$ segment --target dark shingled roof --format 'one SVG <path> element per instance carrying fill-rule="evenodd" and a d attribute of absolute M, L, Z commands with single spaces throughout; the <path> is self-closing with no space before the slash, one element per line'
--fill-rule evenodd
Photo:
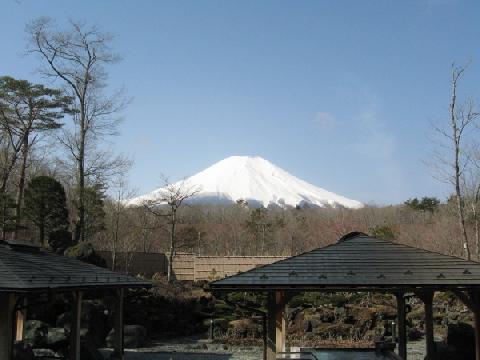
<path fill-rule="evenodd" d="M 211 290 L 256 290 L 295 289 L 306 290 L 375 289 L 411 289 L 428 287 L 439 289 L 458 289 L 480 285 L 480 263 L 470 261 L 371 237 L 361 233 L 351 233 L 341 238 L 337 243 L 302 254 L 213 282 L 209 286 Z"/>
<path fill-rule="evenodd" d="M 44 291 L 53 290 L 57 291 L 75 289 L 133 287 L 150 287 L 150 283 L 144 280 L 118 273 L 71 258 L 50 253 L 31 246 L 0 242 L 0 292 L 11 291 L 17 292 L 32 291 Z"/>

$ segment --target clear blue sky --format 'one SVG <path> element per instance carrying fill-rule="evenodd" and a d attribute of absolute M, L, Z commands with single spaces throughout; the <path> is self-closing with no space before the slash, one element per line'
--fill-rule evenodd
<path fill-rule="evenodd" d="M 113 88 L 124 85 L 134 100 L 124 113 L 126 121 L 122 126 L 122 135 L 115 140 L 117 150 L 133 154 L 135 164 L 130 175 L 131 184 L 141 193 L 158 187 L 161 173 L 168 175 L 172 180 L 191 175 L 230 155 L 255 155 L 262 156 L 304 180 L 354 199 L 382 204 L 401 202 L 410 197 L 429 195 L 445 198 L 449 191 L 448 187 L 433 179 L 427 166 L 432 146 L 429 140 L 430 122 L 447 118 L 450 68 L 453 60 L 461 64 L 472 61 L 461 87 L 463 93 L 479 99 L 480 59 L 480 4 L 479 0 L 343 1 L 315 1 L 243 0 L 193 1 L 1 0 L 0 15 L 1 50 L 0 73 L 38 81 L 34 71 L 38 63 L 35 58 L 21 57 L 25 42 L 24 25 L 37 16 L 49 16 L 61 23 L 69 18 L 86 20 L 115 35 L 114 47 L 125 59 L 110 69 L 110 82 Z"/>

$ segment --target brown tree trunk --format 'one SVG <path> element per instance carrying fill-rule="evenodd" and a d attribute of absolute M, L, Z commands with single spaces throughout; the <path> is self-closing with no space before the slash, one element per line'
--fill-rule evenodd
<path fill-rule="evenodd" d="M 78 167 L 78 185 L 79 189 L 78 198 L 78 214 L 76 230 L 76 242 L 82 242 L 86 240 L 85 231 L 85 152 L 86 130 L 86 117 L 85 104 L 83 98 L 80 101 L 80 127 L 79 152 L 77 161 Z"/>
<path fill-rule="evenodd" d="M 452 79 L 452 95 L 450 107 L 450 111 L 452 131 L 452 138 L 454 142 L 454 180 L 456 200 L 458 221 L 462 235 L 462 249 L 467 260 L 470 260 L 471 256 L 468 241 L 468 237 L 465 224 L 464 209 L 460 183 L 461 179 L 460 160 L 460 149 L 461 133 L 458 127 L 456 113 L 456 89 L 459 73 L 455 70 L 453 70 Z"/>
<path fill-rule="evenodd" d="M 169 283 L 173 281 L 173 261 L 175 254 L 175 239 L 176 217 L 176 211 L 172 206 L 171 213 L 171 224 L 170 245 L 169 262 L 168 267 L 167 280 Z"/>
<path fill-rule="evenodd" d="M 16 221 L 15 229 L 14 238 L 17 239 L 22 219 L 22 211 L 21 213 L 22 208 L 24 191 L 25 186 L 26 172 L 29 148 L 29 138 L 27 133 L 23 138 L 22 155 L 22 162 L 20 170 L 20 175 L 18 184 L 16 204 L 16 214 L 15 223 Z"/>

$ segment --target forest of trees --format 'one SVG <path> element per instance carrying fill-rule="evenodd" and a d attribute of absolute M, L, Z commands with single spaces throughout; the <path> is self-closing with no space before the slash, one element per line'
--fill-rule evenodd
<path fill-rule="evenodd" d="M 38 18 L 27 25 L 27 53 L 38 62 L 38 72 L 45 80 L 43 84 L 5 75 L 0 78 L 0 224 L 3 240 L 29 240 L 58 252 L 78 243 L 90 242 L 98 249 L 111 251 L 114 265 L 117 252 L 193 252 L 206 255 L 293 255 L 334 242 L 342 235 L 353 230 L 444 253 L 478 260 L 480 256 L 480 237 L 478 213 L 480 194 L 480 164 L 477 147 L 478 113 L 475 102 L 471 100 L 463 102 L 457 98 L 457 88 L 466 68 L 453 66 L 451 84 L 452 94 L 448 119 L 434 126 L 439 138 L 433 149 L 432 163 L 437 178 L 450 184 L 452 196 L 444 201 L 431 197 L 406 199 L 404 204 L 392 206 L 369 206 L 356 210 L 340 208 L 251 208 L 244 200 L 231 205 L 190 205 L 186 200 L 195 193 L 171 188 L 173 197 L 165 200 L 166 205 L 150 204 L 137 207 L 127 207 L 124 201 L 133 195 L 126 180 L 131 161 L 119 151 L 116 155 L 102 146 L 103 141 L 117 134 L 121 110 L 130 102 L 122 90 L 111 92 L 108 83 L 108 69 L 120 59 L 110 47 L 111 37 L 94 26 L 72 21 L 62 29 L 49 18 Z M 152 173 L 145 176 L 155 177 L 159 174 Z"/>

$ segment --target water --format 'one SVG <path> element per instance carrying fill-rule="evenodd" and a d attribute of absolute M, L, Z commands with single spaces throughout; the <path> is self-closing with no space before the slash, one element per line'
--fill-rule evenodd
<path fill-rule="evenodd" d="M 319 360 L 390 360 L 393 358 L 380 354 L 376 355 L 375 351 L 366 351 L 344 350 L 316 350 L 312 352 L 317 358 Z"/>

